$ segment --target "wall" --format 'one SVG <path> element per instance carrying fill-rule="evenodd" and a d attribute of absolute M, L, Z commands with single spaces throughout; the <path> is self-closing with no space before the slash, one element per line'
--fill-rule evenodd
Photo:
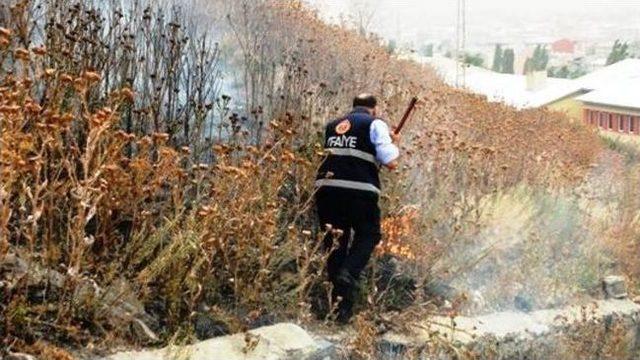
<path fill-rule="evenodd" d="M 589 304 L 579 304 L 559 309 L 550 309 L 531 312 L 505 312 L 489 314 L 473 317 L 431 317 L 425 320 L 423 326 L 417 329 L 415 337 L 411 338 L 393 336 L 388 333 L 384 337 L 388 355 L 375 357 L 382 360 L 429 359 L 493 359 L 497 360 L 520 359 L 605 359 L 612 360 L 640 358 L 640 306 L 629 299 L 592 300 Z M 422 357 L 403 356 L 411 347 L 417 347 Z"/>
<path fill-rule="evenodd" d="M 577 95 L 561 99 L 546 106 L 551 110 L 566 113 L 569 117 L 575 120 L 583 119 L 583 103 L 575 99 L 581 94 L 577 94 Z"/>
<path fill-rule="evenodd" d="M 614 132 L 638 135 L 640 134 L 640 110 L 626 109 L 602 106 L 585 105 L 582 116 L 584 122 L 593 126 L 597 126 L 602 129 Z"/>

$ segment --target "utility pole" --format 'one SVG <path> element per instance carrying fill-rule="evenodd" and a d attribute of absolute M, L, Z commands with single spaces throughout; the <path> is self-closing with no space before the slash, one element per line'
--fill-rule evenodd
<path fill-rule="evenodd" d="M 466 66 L 464 62 L 464 57 L 466 53 L 466 0 L 458 0 L 457 10 L 456 33 L 456 49 L 455 53 L 456 59 L 456 82 L 455 80 L 456 87 L 466 87 Z"/>

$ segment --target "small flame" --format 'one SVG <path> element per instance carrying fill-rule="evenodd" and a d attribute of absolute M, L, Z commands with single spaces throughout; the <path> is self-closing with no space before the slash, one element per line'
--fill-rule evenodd
<path fill-rule="evenodd" d="M 413 221 L 417 215 L 417 209 L 410 209 L 398 215 L 389 216 L 382 221 L 381 228 L 382 226 L 383 239 L 376 249 L 376 255 L 379 256 L 386 254 L 394 255 L 406 259 L 413 260 L 416 258 L 415 254 L 411 248 L 406 242 L 408 235 L 412 234 L 413 226 Z"/>

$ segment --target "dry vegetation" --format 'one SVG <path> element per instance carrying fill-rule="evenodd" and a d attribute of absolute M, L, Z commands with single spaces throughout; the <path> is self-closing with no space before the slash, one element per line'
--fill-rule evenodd
<path fill-rule="evenodd" d="M 312 178 L 323 153 L 318 135 L 324 121 L 343 112 L 352 95 L 367 90 L 379 94 L 387 118 L 396 119 L 412 94 L 419 94 L 422 102 L 404 141 L 404 168 L 385 177 L 386 237 L 382 252 L 397 253 L 427 282 L 432 268 L 442 276 L 453 275 L 442 263 L 454 243 L 478 241 L 486 198 L 519 185 L 551 189 L 571 186 L 582 178 L 601 149 L 595 134 L 559 115 L 540 110 L 518 111 L 445 86 L 426 69 L 388 54 L 377 39 L 324 23 L 296 1 L 208 1 L 197 16 L 185 16 L 185 8 L 130 5 L 122 10 L 113 2 L 19 1 L 0 5 L 0 257 L 4 258 L 0 299 L 2 347 L 19 348 L 44 341 L 74 346 L 107 345 L 127 338 L 128 327 L 115 324 L 105 299 L 114 285 L 125 280 L 127 291 L 115 297 L 133 296 L 161 321 L 154 327 L 163 342 L 192 338 L 194 318 L 205 312 L 231 332 L 271 319 L 297 318 L 309 322 L 312 297 L 323 297 L 322 260 L 312 208 Z M 384 311 L 373 299 L 372 313 Z M 372 332 L 361 316 L 357 324 Z M 23 264 L 25 273 L 14 271 Z"/>
<path fill-rule="evenodd" d="M 640 192 L 637 187 L 640 180 L 640 148 L 637 143 L 605 136 L 604 140 L 609 149 L 608 167 L 601 167 L 599 173 L 601 179 L 593 193 L 588 199 L 594 208 L 598 209 L 593 216 L 594 227 L 602 234 L 601 241 L 604 245 L 613 255 L 612 267 L 626 275 L 632 284 L 634 289 L 638 288 L 640 276 L 640 267 L 637 258 L 637 252 L 640 248 Z"/>

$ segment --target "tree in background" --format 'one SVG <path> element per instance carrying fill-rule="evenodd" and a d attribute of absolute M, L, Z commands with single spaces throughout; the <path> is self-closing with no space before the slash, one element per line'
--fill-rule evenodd
<path fill-rule="evenodd" d="M 497 44 L 495 49 L 493 62 L 492 67 L 492 71 L 500 73 L 509 73 L 513 74 L 514 72 L 515 54 L 513 49 L 509 48 L 503 49 L 501 45 Z"/>
<path fill-rule="evenodd" d="M 571 73 L 568 66 L 567 65 L 563 65 L 563 66 L 556 67 L 552 67 L 548 69 L 547 73 L 549 77 L 558 78 L 568 79 L 569 78 Z"/>
<path fill-rule="evenodd" d="M 547 72 L 548 76 L 551 77 L 556 78 L 575 79 L 585 75 L 588 73 L 586 66 L 581 59 L 566 65 L 550 67 Z"/>
<path fill-rule="evenodd" d="M 423 46 L 420 51 L 421 52 L 423 56 L 429 57 L 433 57 L 434 49 L 434 45 L 431 43 Z"/>
<path fill-rule="evenodd" d="M 495 72 L 502 72 L 503 58 L 503 52 L 502 48 L 500 44 L 496 44 L 493 61 L 492 70 Z"/>
<path fill-rule="evenodd" d="M 548 50 L 545 46 L 537 45 L 534 51 L 533 56 L 526 60 L 524 69 L 525 73 L 527 73 L 546 70 L 547 66 L 549 62 L 549 55 Z"/>
<path fill-rule="evenodd" d="M 629 47 L 630 57 L 635 58 L 640 58 L 640 40 L 636 40 L 629 43 Z"/>
<path fill-rule="evenodd" d="M 393 54 L 396 52 L 397 48 L 397 41 L 393 39 L 390 39 L 387 44 L 386 49 L 389 54 Z"/>
<path fill-rule="evenodd" d="M 378 1 L 350 0 L 348 4 L 350 13 L 352 17 L 354 24 L 361 35 L 366 37 L 370 33 L 372 25 L 376 16 L 376 10 L 378 6 Z"/>
<path fill-rule="evenodd" d="M 504 50 L 503 57 L 502 68 L 500 72 L 509 74 L 513 74 L 516 72 L 514 71 L 515 55 L 514 50 L 509 48 Z"/>
<path fill-rule="evenodd" d="M 481 54 L 479 53 L 473 54 L 465 53 L 464 56 L 464 62 L 465 64 L 479 67 L 483 67 L 484 65 L 484 59 L 483 59 Z"/>
<path fill-rule="evenodd" d="M 618 39 L 616 40 L 610 53 L 607 59 L 606 65 L 611 65 L 630 57 L 629 50 L 629 46 L 628 42 L 622 42 Z"/>

